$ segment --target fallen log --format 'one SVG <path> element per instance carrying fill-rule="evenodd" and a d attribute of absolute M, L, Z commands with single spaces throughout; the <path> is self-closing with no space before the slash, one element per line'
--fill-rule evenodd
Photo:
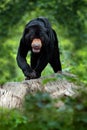
<path fill-rule="evenodd" d="M 27 80 L 20 82 L 9 82 L 5 84 L 0 87 L 0 105 L 1 107 L 12 108 L 20 108 L 22 106 L 24 99 L 25 95 L 30 94 L 34 94 L 39 91 L 41 92 L 45 92 L 49 93 L 52 98 L 58 98 L 64 95 L 67 96 L 72 96 L 76 94 L 75 89 L 79 87 L 73 83 L 72 83 L 65 79 L 60 78 L 56 78 L 52 76 L 48 77 L 50 78 L 42 78 L 31 80 Z"/>

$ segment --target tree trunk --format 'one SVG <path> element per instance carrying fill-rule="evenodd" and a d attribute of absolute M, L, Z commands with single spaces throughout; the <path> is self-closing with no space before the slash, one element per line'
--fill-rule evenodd
<path fill-rule="evenodd" d="M 27 80 L 20 82 L 9 82 L 0 87 L 0 105 L 1 107 L 12 108 L 20 108 L 22 106 L 24 99 L 24 98 L 26 94 L 30 94 L 30 93 L 32 94 L 37 92 L 38 91 L 45 92 L 49 93 L 52 98 L 59 98 L 59 97 L 64 95 L 67 96 L 71 96 L 75 94 L 76 94 L 75 90 L 77 87 L 76 85 L 64 79 L 59 78 L 57 79 L 56 79 L 52 76 L 48 78 L 43 78 L 31 80 Z"/>

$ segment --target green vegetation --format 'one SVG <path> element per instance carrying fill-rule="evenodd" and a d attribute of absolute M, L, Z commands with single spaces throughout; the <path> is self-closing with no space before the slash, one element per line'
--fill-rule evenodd
<path fill-rule="evenodd" d="M 33 95 L 26 96 L 24 107 L 25 108 L 21 111 L 15 110 L 0 109 L 0 129 L 3 130 L 27 130 L 25 129 L 32 130 L 78 130 L 76 129 L 82 130 L 86 130 L 87 128 L 87 111 L 86 113 L 87 105 L 87 101 L 85 100 L 87 96 L 87 91 L 86 93 L 84 92 L 84 93 L 77 97 L 77 100 L 73 98 L 64 97 L 64 99 L 61 99 L 65 102 L 65 106 L 58 108 L 54 107 L 55 103 L 59 102 L 57 101 L 59 100 L 55 101 L 50 98 L 48 94 L 44 93 L 37 93 L 36 95 L 32 96 Z M 83 96 L 83 99 L 80 98 Z"/>
<path fill-rule="evenodd" d="M 20 81 L 24 79 L 23 73 L 21 71 L 18 67 L 16 61 L 16 56 L 19 43 L 24 27 L 27 22 L 33 18 L 40 16 L 47 17 L 52 24 L 53 27 L 56 31 L 58 35 L 60 48 L 61 57 L 62 65 L 64 71 L 68 71 L 74 74 L 76 74 L 80 82 L 84 83 L 86 88 L 87 82 L 87 27 L 87 0 L 32 0 L 0 0 L 0 85 L 8 81 Z M 83 130 L 87 129 L 87 111 L 86 113 L 87 106 L 87 102 L 86 98 L 87 96 L 87 92 L 81 92 L 80 96 L 76 99 L 68 98 L 64 98 L 65 106 L 59 109 L 53 107 L 54 102 L 50 99 L 49 95 L 45 94 L 37 94 L 34 96 L 26 97 L 25 107 L 24 105 L 25 110 L 23 112 L 16 110 L 8 110 L 0 109 L 0 130 L 21 130 L 25 129 L 36 130 L 75 130 L 80 129 L 78 130 Z M 53 73 L 53 72 L 49 64 L 43 72 L 42 75 L 48 75 Z M 45 83 L 49 81 L 44 81 Z"/>

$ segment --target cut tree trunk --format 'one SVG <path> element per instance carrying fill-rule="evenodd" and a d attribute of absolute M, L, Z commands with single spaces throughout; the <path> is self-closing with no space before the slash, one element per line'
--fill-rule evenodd
<path fill-rule="evenodd" d="M 0 105 L 1 107 L 12 108 L 18 108 L 22 107 L 22 106 L 24 99 L 25 95 L 30 94 L 36 93 L 38 91 L 45 92 L 49 93 L 52 98 L 59 98 L 59 97 L 64 95 L 67 96 L 72 96 L 76 94 L 76 93 L 75 89 L 79 87 L 75 85 L 75 84 L 68 81 L 64 79 L 59 78 L 56 80 L 52 77 L 47 78 L 49 79 L 43 78 L 42 78 L 31 80 L 27 80 L 20 82 L 9 82 L 0 87 Z"/>

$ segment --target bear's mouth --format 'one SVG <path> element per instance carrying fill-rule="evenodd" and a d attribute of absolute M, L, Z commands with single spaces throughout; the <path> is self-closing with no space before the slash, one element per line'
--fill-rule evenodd
<path fill-rule="evenodd" d="M 32 47 L 32 51 L 35 53 L 39 53 L 41 49 L 40 47 Z"/>

